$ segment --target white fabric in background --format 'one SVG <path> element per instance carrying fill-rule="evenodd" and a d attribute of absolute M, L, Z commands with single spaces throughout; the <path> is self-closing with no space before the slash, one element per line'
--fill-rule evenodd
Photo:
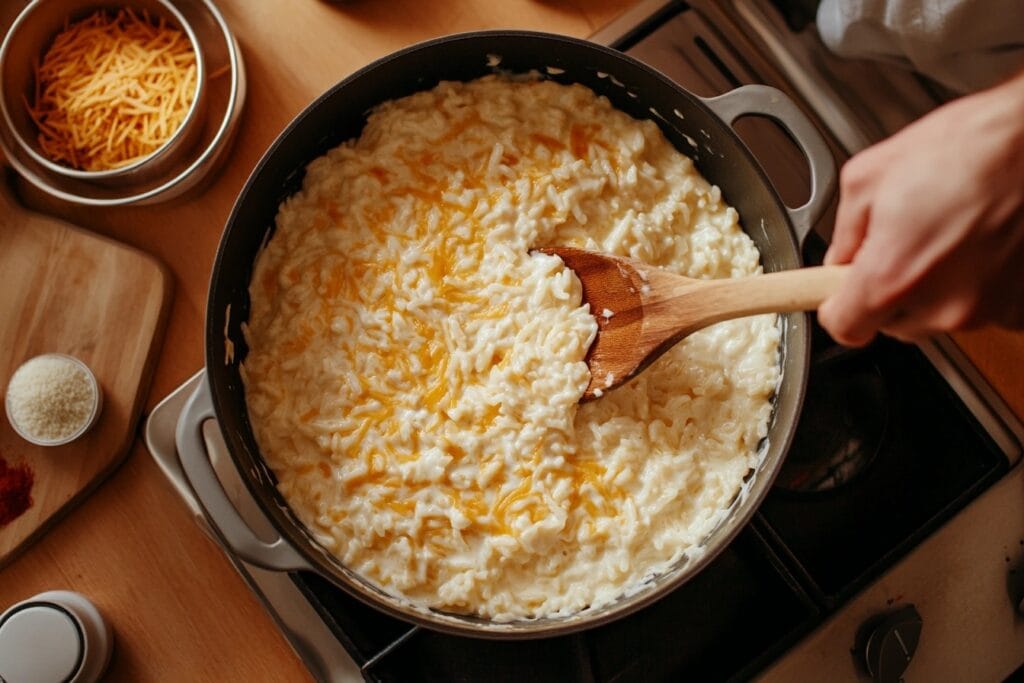
<path fill-rule="evenodd" d="M 915 70 L 961 94 L 993 85 L 1024 68 L 1024 0 L 823 0 L 818 9 L 817 26 L 824 42 L 840 56 L 878 59 L 896 63 Z"/>

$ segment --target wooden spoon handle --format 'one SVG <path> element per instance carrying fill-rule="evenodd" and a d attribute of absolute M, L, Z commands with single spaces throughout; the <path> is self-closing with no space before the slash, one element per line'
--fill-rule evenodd
<path fill-rule="evenodd" d="M 811 267 L 770 273 L 752 278 L 737 279 L 733 280 L 738 285 L 734 294 L 737 298 L 737 306 L 743 306 L 750 314 L 776 312 L 788 312 L 814 310 L 828 298 L 838 291 L 849 267 L 845 265 Z"/>
<path fill-rule="evenodd" d="M 701 327 L 725 320 L 763 313 L 781 313 L 814 310 L 825 300 L 838 291 L 849 268 L 846 264 L 795 269 L 739 278 L 700 281 L 699 286 L 691 281 L 675 285 L 662 303 L 670 306 L 690 309 L 686 317 L 698 319 Z M 694 306 L 699 306 L 699 311 L 692 310 Z"/>

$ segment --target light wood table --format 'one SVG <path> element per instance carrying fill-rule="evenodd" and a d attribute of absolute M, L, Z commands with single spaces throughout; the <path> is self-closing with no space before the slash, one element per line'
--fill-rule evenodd
<path fill-rule="evenodd" d="M 508 0 L 500 3 L 483 0 L 370 0 L 330 3 L 319 0 L 216 0 L 241 44 L 248 74 L 248 97 L 240 129 L 227 162 L 204 191 L 172 205 L 104 210 L 58 205 L 31 191 L 23 192 L 24 203 L 139 248 L 161 259 L 175 276 L 174 303 L 147 404 L 149 409 L 202 366 L 204 310 L 210 271 L 221 232 L 236 196 L 257 160 L 294 115 L 327 88 L 365 64 L 409 44 L 448 33 L 491 28 L 525 28 L 586 37 L 632 4 L 630 0 L 590 0 L 578 3 L 559 0 Z M 302 681 L 311 678 L 258 602 L 221 553 L 197 528 L 139 439 L 130 457 L 115 475 L 0 575 L 0 608 L 47 589 L 73 589 L 90 597 L 110 620 L 116 632 L 116 649 L 108 679 L 112 681 Z M 0 25 L 4 30 L 25 0 L 0 7 Z M 110 343 L 117 343 L 117 330 L 110 330 Z"/>
<path fill-rule="evenodd" d="M 508 0 L 499 3 L 482 0 L 364 0 L 332 4 L 317 0 L 216 0 L 242 44 L 249 80 L 249 95 L 239 133 L 227 164 L 202 193 L 174 205 L 103 210 L 57 205 L 30 191 L 23 194 L 23 202 L 147 251 L 162 260 L 175 275 L 175 300 L 147 405 L 151 407 L 202 366 L 204 311 L 209 275 L 221 231 L 236 196 L 258 158 L 291 118 L 319 93 L 364 64 L 408 44 L 459 30 L 517 27 L 586 36 L 629 7 L 631 0 Z M 131 456 L 114 476 L 0 575 L 0 608 L 44 590 L 60 588 L 79 591 L 92 598 L 111 621 L 116 632 L 116 654 L 109 673 L 110 681 L 309 680 L 308 674 L 252 594 L 219 551 L 195 525 L 139 440 Z M 1024 356 L 1024 336 L 984 330 L 961 337 L 973 357 L 1020 414 L 1024 414 L 1024 370 L 1017 361 Z M 0 9 L 4 27 L 23 2 Z"/>

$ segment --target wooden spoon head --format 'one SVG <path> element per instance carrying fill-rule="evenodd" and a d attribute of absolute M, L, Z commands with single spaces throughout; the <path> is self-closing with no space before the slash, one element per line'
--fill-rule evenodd
<path fill-rule="evenodd" d="M 591 379 L 580 401 L 589 401 L 626 382 L 646 366 L 645 359 L 646 355 L 639 347 L 643 330 L 643 293 L 649 286 L 633 260 L 569 247 L 544 247 L 536 251 L 560 257 L 567 267 L 574 271 L 582 284 L 583 302 L 588 304 L 598 326 L 598 332 L 585 357 L 591 373 Z"/>

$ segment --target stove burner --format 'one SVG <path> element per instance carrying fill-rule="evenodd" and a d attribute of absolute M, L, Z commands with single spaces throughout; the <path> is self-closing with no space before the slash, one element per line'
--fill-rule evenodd
<path fill-rule="evenodd" d="M 811 375 L 800 421 L 794 440 L 776 481 L 776 487 L 793 493 L 816 493 L 830 491 L 847 484 L 872 463 L 879 452 L 889 415 L 886 386 L 877 364 L 859 363 L 855 353 L 837 356 L 831 355 L 816 362 Z"/>

